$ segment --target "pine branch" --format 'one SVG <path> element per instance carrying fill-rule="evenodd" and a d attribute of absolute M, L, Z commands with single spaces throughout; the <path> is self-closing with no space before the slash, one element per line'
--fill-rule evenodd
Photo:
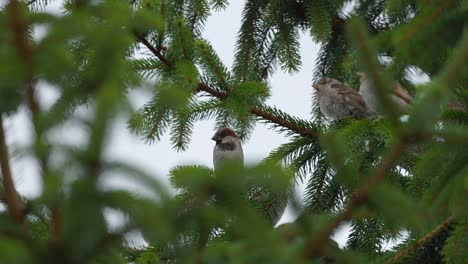
<path fill-rule="evenodd" d="M 308 121 L 300 119 L 296 117 L 291 116 L 282 111 L 278 109 L 267 106 L 256 106 L 251 109 L 251 113 L 267 121 L 278 125 L 282 127 L 293 131 L 298 134 L 312 138 L 317 138 L 319 135 L 319 131 L 314 124 Z"/>
<path fill-rule="evenodd" d="M 299 134 L 310 137 L 314 138 L 318 137 L 318 131 L 310 128 L 305 128 L 294 123 L 270 112 L 265 110 L 260 107 L 252 107 L 249 112 L 259 117 L 294 131 Z M 144 44 L 154 55 L 170 68 L 173 68 L 173 63 L 166 57 L 161 53 L 161 50 L 155 47 L 145 39 L 137 36 L 138 40 Z M 224 92 L 218 90 L 211 87 L 205 83 L 201 82 L 194 91 L 196 92 L 203 91 L 222 100 L 227 98 L 228 94 Z"/>
<path fill-rule="evenodd" d="M 241 27 L 241 31 L 245 32 L 243 37 L 239 39 L 239 49 L 237 58 L 242 54 L 245 60 L 242 67 L 243 68 L 242 73 L 242 80 L 245 81 L 247 80 L 248 70 L 250 69 L 249 65 L 251 62 L 251 54 L 252 46 L 254 46 L 254 23 L 253 19 L 250 19 L 251 14 L 257 14 L 253 17 L 258 17 L 259 8 L 260 9 L 258 1 L 249 1 L 245 6 L 243 16 L 245 19 Z M 246 43 L 241 43 L 240 40 L 244 39 L 248 38 L 247 39 Z M 240 46 L 245 44 L 245 48 Z"/>
<path fill-rule="evenodd" d="M 434 10 L 431 14 L 424 19 L 420 21 L 416 24 L 414 25 L 399 39 L 400 43 L 405 43 L 408 39 L 413 37 L 416 33 L 421 31 L 426 27 L 430 25 L 438 16 L 443 14 L 447 7 L 448 8 L 452 3 L 452 1 L 443 1 L 438 8 Z"/>
<path fill-rule="evenodd" d="M 446 66 L 442 69 L 441 78 L 441 83 L 455 83 L 460 80 L 463 80 L 461 76 L 466 76 L 466 62 L 468 58 L 468 46 L 467 48 L 468 40 L 468 33 L 465 32 L 457 47 L 454 52 L 451 56 Z M 455 85 L 451 87 L 456 87 Z"/>
<path fill-rule="evenodd" d="M 377 58 L 377 53 L 369 39 L 369 34 L 362 21 L 355 19 L 348 24 L 349 35 L 355 46 L 360 56 L 362 66 L 367 73 L 377 89 L 375 91 L 378 102 L 384 111 L 386 116 L 395 129 L 399 129 L 399 121 L 398 112 L 388 93 L 392 89 L 389 87 L 389 83 L 380 73 L 380 63 Z"/>
<path fill-rule="evenodd" d="M 204 83 L 200 83 L 198 86 L 196 91 L 203 91 L 222 100 L 227 98 L 228 94 L 224 92 L 216 90 L 217 89 L 212 88 L 206 84 Z"/>
<path fill-rule="evenodd" d="M 26 73 L 28 82 L 26 89 L 26 97 L 28 106 L 33 116 L 33 118 L 36 122 L 36 117 L 35 113 L 37 113 L 39 108 L 38 104 L 35 98 L 35 93 L 34 89 L 33 76 L 32 47 L 29 45 L 27 38 L 27 24 L 22 20 L 20 10 L 19 2 L 16 0 L 10 0 L 10 3 L 8 7 L 10 15 L 10 26 L 13 33 L 13 41 L 17 51 L 18 55 L 26 68 Z"/>
<path fill-rule="evenodd" d="M 327 160 L 324 156 L 320 156 L 322 157 L 317 157 L 312 175 L 307 184 L 305 197 L 306 205 L 313 213 L 320 213 L 332 211 L 332 209 L 336 204 L 335 197 L 328 197 L 325 193 L 330 187 L 330 182 L 332 179 L 329 174 L 330 167 Z"/>
<path fill-rule="evenodd" d="M 173 64 L 162 54 L 161 49 L 161 48 L 154 47 L 146 38 L 142 37 L 136 35 L 137 39 L 143 44 L 160 60 L 169 68 L 173 68 Z"/>
<path fill-rule="evenodd" d="M 204 41 L 198 41 L 196 46 L 197 48 L 199 59 L 198 59 L 200 66 L 205 73 L 207 80 L 210 80 L 220 88 L 225 90 L 230 87 L 229 82 L 230 77 L 228 71 L 224 64 L 221 61 L 209 43 Z"/>
<path fill-rule="evenodd" d="M 197 243 L 197 251 L 195 262 L 197 264 L 202 264 L 203 262 L 203 254 L 208 243 L 209 238 L 209 234 L 210 232 L 206 226 L 202 224 L 199 228 L 199 235 L 200 233 Z"/>
<path fill-rule="evenodd" d="M 385 264 L 396 263 L 399 259 L 403 258 L 416 250 L 420 247 L 425 244 L 437 235 L 447 229 L 454 221 L 453 217 L 448 217 L 445 221 L 430 232 L 426 235 L 417 241 L 411 246 L 397 254 L 396 256 L 389 260 L 385 262 Z"/>
<path fill-rule="evenodd" d="M 51 2 L 53 2 L 50 0 L 30 0 L 23 2 L 29 7 L 44 7 L 42 8 L 46 7 L 46 5 L 50 3 Z"/>
<path fill-rule="evenodd" d="M 4 131 L 2 113 L 0 113 L 0 164 L 2 175 L 2 181 L 5 191 L 5 201 L 9 212 L 16 220 L 20 224 L 24 224 L 24 215 L 22 210 L 22 206 L 17 192 L 14 185 L 11 172 L 9 161 L 9 157 L 8 148 L 6 142 L 5 129 Z"/>
<path fill-rule="evenodd" d="M 316 239 L 310 241 L 307 246 L 304 256 L 309 259 L 319 252 L 321 252 L 327 240 L 332 233 L 342 222 L 350 219 L 354 211 L 360 206 L 366 202 L 369 195 L 373 188 L 384 179 L 385 176 L 402 153 L 407 144 L 404 140 L 397 142 L 392 150 L 375 170 L 373 174 L 369 179 L 367 184 L 353 195 L 352 194 L 351 200 L 347 208 L 335 218 L 333 222 L 326 227 L 322 233 L 318 235 Z"/>
<path fill-rule="evenodd" d="M 299 134 L 313 138 L 317 138 L 319 134 L 318 131 L 298 125 L 277 115 L 272 114 L 271 112 L 267 111 L 261 107 L 254 106 L 250 110 L 250 112 L 258 117 L 262 118 L 271 122 L 279 125 L 283 127 L 294 131 Z M 229 95 L 223 92 L 222 92 L 210 87 L 204 83 L 200 83 L 197 88 L 199 91 L 203 91 L 208 93 L 220 99 L 225 99 Z"/>
<path fill-rule="evenodd" d="M 34 70 L 33 66 L 34 64 L 32 60 L 33 50 L 27 38 L 27 28 L 28 26 L 22 17 L 19 2 L 16 0 L 10 0 L 8 8 L 10 16 L 10 26 L 13 33 L 13 42 L 19 56 L 26 68 L 26 76 L 27 80 L 26 85 L 26 102 L 32 117 L 32 121 L 35 132 L 35 141 L 40 141 L 42 138 L 42 130 L 39 126 L 39 122 L 40 108 L 35 95 L 34 78 Z M 51 206 L 51 223 L 53 236 L 56 241 L 60 239 L 62 231 L 62 226 L 57 206 Z M 48 157 L 36 151 L 36 155 L 41 166 L 43 177 L 44 178 L 48 171 Z"/>

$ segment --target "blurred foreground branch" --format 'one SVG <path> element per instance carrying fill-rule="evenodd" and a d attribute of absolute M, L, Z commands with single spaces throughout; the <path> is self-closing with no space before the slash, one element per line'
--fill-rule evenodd
<path fill-rule="evenodd" d="M 436 236 L 441 232 L 447 229 L 453 222 L 454 224 L 454 219 L 453 217 L 449 217 L 441 224 L 435 228 L 429 233 L 414 243 L 413 245 L 406 249 L 400 252 L 394 257 L 386 262 L 384 263 L 386 264 L 395 263 L 401 259 L 407 256 L 429 241 Z"/>
<path fill-rule="evenodd" d="M 5 130 L 4 130 L 2 113 L 0 113 L 0 161 L 2 176 L 2 180 L 3 186 L 5 190 L 5 198 L 8 210 L 18 223 L 23 224 L 24 222 L 24 216 L 18 194 L 17 194 L 12 177 L 9 161 L 9 157 L 8 148 L 6 144 L 6 139 Z"/>

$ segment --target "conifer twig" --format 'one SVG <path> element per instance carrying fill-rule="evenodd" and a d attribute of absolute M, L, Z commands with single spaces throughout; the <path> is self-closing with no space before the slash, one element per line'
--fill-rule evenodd
<path fill-rule="evenodd" d="M 37 114 L 39 110 L 39 106 L 35 97 L 35 94 L 33 76 L 32 47 L 30 46 L 26 37 L 27 26 L 21 17 L 19 2 L 16 0 L 10 0 L 9 8 L 10 22 L 10 26 L 13 33 L 13 41 L 16 48 L 18 54 L 24 65 L 26 69 L 27 82 L 26 89 L 26 99 L 28 107 L 32 115 L 34 123 L 37 121 Z"/>
<path fill-rule="evenodd" d="M 39 106 L 35 97 L 35 93 L 33 75 L 32 48 L 29 44 L 26 36 L 27 26 L 21 17 L 19 2 L 16 0 L 10 0 L 10 3 L 8 7 L 9 11 L 10 23 L 11 30 L 13 34 L 13 43 L 20 58 L 25 68 L 27 78 L 26 89 L 26 102 L 29 109 L 31 113 L 35 129 L 37 134 L 37 123 L 36 125 L 39 110 Z"/>
<path fill-rule="evenodd" d="M 9 213 L 15 218 L 18 223 L 23 224 L 24 222 L 24 215 L 22 210 L 22 206 L 17 192 L 14 185 L 11 172 L 9 161 L 9 157 L 8 148 L 6 144 L 6 140 L 5 131 L 3 126 L 3 122 L 2 113 L 0 113 L 0 164 L 2 176 L 2 182 L 4 187 L 5 193 L 5 200 Z"/>
<path fill-rule="evenodd" d="M 402 251 L 395 256 L 391 259 L 385 262 L 385 264 L 395 263 L 395 262 L 413 252 L 420 247 L 425 244 L 430 240 L 440 233 L 448 228 L 454 221 L 453 217 L 448 217 L 445 221 L 430 232 L 426 235 L 417 241 L 411 246 Z"/>
<path fill-rule="evenodd" d="M 10 26 L 13 33 L 13 43 L 20 58 L 25 68 L 27 80 L 26 85 L 26 102 L 32 117 L 32 121 L 35 132 L 36 140 L 41 140 L 42 136 L 41 129 L 38 124 L 40 112 L 40 107 L 35 95 L 34 78 L 34 64 L 32 60 L 33 49 L 28 42 L 26 31 L 27 31 L 27 25 L 21 16 L 20 6 L 18 0 L 10 0 L 8 8 L 9 12 Z M 52 235 L 57 242 L 61 236 L 62 227 L 59 212 L 57 206 L 51 206 L 51 223 Z M 48 168 L 47 161 L 47 157 L 36 153 L 38 159 L 41 165 L 43 177 L 47 174 Z"/>
<path fill-rule="evenodd" d="M 226 99 L 228 95 L 227 93 L 219 91 L 210 87 L 206 84 L 204 83 L 200 83 L 197 88 L 197 92 L 199 91 L 203 91 L 218 98 L 219 99 Z"/>
<path fill-rule="evenodd" d="M 255 106 L 250 109 L 250 113 L 251 113 L 259 117 L 263 118 L 279 125 L 292 130 L 302 135 L 307 136 L 314 138 L 318 137 L 318 132 L 316 131 L 298 126 L 289 121 L 261 109 L 261 108 Z M 228 94 L 214 89 L 210 87 L 204 83 L 200 83 L 197 88 L 199 91 L 203 91 L 208 93 L 220 99 L 224 99 L 227 98 Z"/>
<path fill-rule="evenodd" d="M 40 0 L 30 0 L 26 2 L 25 2 L 27 6 L 30 6 L 34 4 Z"/>
<path fill-rule="evenodd" d="M 313 257 L 317 252 L 321 252 L 326 241 L 335 229 L 343 222 L 351 218 L 354 211 L 357 208 L 367 201 L 369 194 L 374 187 L 383 180 L 386 174 L 391 168 L 395 162 L 400 156 L 407 144 L 405 140 L 401 140 L 395 144 L 395 145 L 391 151 L 375 170 L 373 174 L 369 179 L 366 185 L 355 193 L 355 195 L 352 195 L 351 200 L 347 208 L 336 217 L 333 222 L 328 225 L 321 234 L 318 235 L 316 239 L 310 241 L 307 246 L 304 256 L 307 258 Z"/>
<path fill-rule="evenodd" d="M 451 1 L 442 1 L 440 5 L 435 9 L 434 9 L 432 13 L 424 19 L 419 21 L 413 26 L 401 37 L 400 42 L 404 43 L 408 40 L 406 39 L 412 38 L 415 34 L 434 22 L 435 19 L 439 16 L 444 13 L 445 9 L 453 2 Z"/>
<path fill-rule="evenodd" d="M 306 128 L 301 127 L 294 124 L 278 116 L 276 116 L 266 111 L 264 111 L 260 108 L 255 106 L 250 109 L 250 113 L 270 121 L 284 127 L 294 131 L 302 135 L 314 138 L 318 137 L 318 131 L 313 130 Z M 154 55 L 170 68 L 174 66 L 171 61 L 160 52 L 160 50 L 153 46 L 144 38 L 137 37 Z M 222 100 L 227 98 L 228 94 L 224 92 L 216 90 L 205 83 L 201 82 L 196 88 L 195 92 L 203 91 Z"/>
<path fill-rule="evenodd" d="M 143 37 L 137 36 L 138 40 L 148 48 L 154 55 L 168 67 L 171 68 L 173 67 L 172 63 L 162 54 L 161 50 L 153 46 L 147 39 Z"/>

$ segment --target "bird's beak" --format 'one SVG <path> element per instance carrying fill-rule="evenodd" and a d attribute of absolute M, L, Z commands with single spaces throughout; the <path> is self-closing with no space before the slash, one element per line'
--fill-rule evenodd
<path fill-rule="evenodd" d="M 220 136 L 214 135 L 211 139 L 216 142 L 220 141 L 221 139 L 218 137 Z"/>
<path fill-rule="evenodd" d="M 317 90 L 320 90 L 322 87 L 322 85 L 317 83 L 315 84 L 314 84 L 311 86 Z"/>

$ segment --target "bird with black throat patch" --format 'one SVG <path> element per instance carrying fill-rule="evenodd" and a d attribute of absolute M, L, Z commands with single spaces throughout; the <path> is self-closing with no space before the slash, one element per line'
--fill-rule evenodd
<path fill-rule="evenodd" d="M 232 163 L 237 163 L 242 167 L 244 163 L 244 156 L 241 141 L 237 134 L 230 128 L 220 128 L 214 135 L 211 139 L 216 142 L 213 152 L 213 160 L 215 171 L 219 169 L 223 164 Z"/>

